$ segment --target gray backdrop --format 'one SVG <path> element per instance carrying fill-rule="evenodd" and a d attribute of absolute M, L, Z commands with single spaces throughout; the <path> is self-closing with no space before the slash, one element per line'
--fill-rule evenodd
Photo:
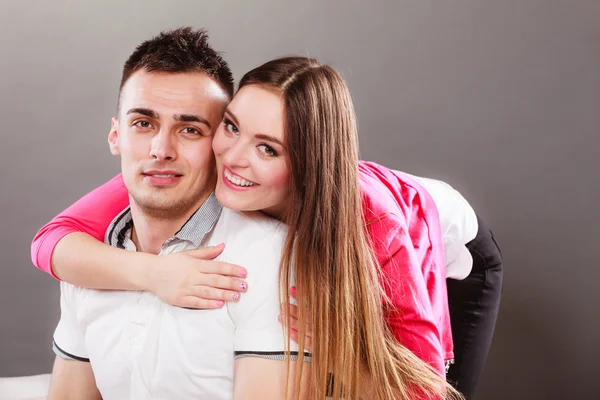
<path fill-rule="evenodd" d="M 0 153 L 1 178 L 0 217 L 0 377 L 48 372 L 52 362 L 51 336 L 59 314 L 59 288 L 56 282 L 30 265 L 29 243 L 39 227 L 80 196 L 118 173 L 118 160 L 109 154 L 106 139 L 115 105 L 122 63 L 137 44 L 164 29 L 188 24 L 209 28 L 214 46 L 223 51 L 238 79 L 243 72 L 273 57 L 298 53 L 312 55 L 341 69 L 350 84 L 359 117 L 362 156 L 408 172 L 445 179 L 461 190 L 494 230 L 504 253 L 506 268 L 504 297 L 496 335 L 479 392 L 483 399 L 578 399 L 600 390 L 599 299 L 599 217 L 593 201 L 599 199 L 600 109 L 600 0 L 502 0 L 443 1 L 423 0 L 379 2 L 355 1 L 165 1 L 95 2 L 65 1 L 4 1 L 0 4 L 0 107 L 2 130 Z"/>

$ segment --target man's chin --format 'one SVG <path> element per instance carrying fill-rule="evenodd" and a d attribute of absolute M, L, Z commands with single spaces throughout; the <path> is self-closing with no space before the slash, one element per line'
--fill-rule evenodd
<path fill-rule="evenodd" d="M 181 194 L 176 191 L 151 190 L 153 191 L 145 191 L 141 193 L 131 193 L 132 203 L 136 204 L 138 209 L 143 213 L 151 217 L 170 218 L 178 218 L 187 213 L 195 211 L 195 207 L 197 207 L 197 196 L 192 196 L 188 193 Z"/>
<path fill-rule="evenodd" d="M 151 217 L 162 218 L 175 218 L 180 216 L 182 212 L 184 212 L 186 208 L 182 204 L 174 202 L 168 202 L 164 201 L 160 202 L 154 200 L 152 201 L 136 201 L 139 210 L 144 214 Z"/>
<path fill-rule="evenodd" d="M 175 193 L 169 193 L 169 190 L 164 190 L 148 189 L 139 191 L 136 193 L 131 193 L 131 197 L 141 210 L 148 211 L 152 210 L 158 212 L 164 212 L 175 208 L 179 208 L 179 206 L 183 201 L 175 196 Z"/>

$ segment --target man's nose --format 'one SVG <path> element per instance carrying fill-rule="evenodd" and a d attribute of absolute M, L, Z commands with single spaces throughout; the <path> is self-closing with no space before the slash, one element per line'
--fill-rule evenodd
<path fill-rule="evenodd" d="M 173 136 L 165 129 L 161 129 L 152 139 L 151 151 L 150 152 L 150 157 L 154 159 L 161 160 L 174 160 L 176 157 L 176 149 Z"/>

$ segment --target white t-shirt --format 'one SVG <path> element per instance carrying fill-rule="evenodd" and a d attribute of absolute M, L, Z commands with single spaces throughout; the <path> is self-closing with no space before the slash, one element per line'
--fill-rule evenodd
<path fill-rule="evenodd" d="M 198 239 L 199 226 L 207 224 L 201 208 L 174 237 L 165 242 L 161 255 L 226 242 L 226 248 L 217 260 L 243 265 L 247 270 L 248 289 L 238 302 L 228 302 L 222 309 L 210 310 L 185 309 L 168 305 L 149 292 L 105 291 L 84 289 L 61 282 L 61 318 L 54 335 L 55 350 L 61 357 L 91 361 L 98 388 L 105 400 L 184 399 L 231 399 L 233 395 L 233 376 L 235 355 L 276 358 L 283 355 L 286 339 L 277 318 L 280 310 L 278 273 L 281 251 L 287 228 L 283 224 L 260 213 L 239 213 L 223 208 L 217 222 L 208 226 L 208 231 Z M 126 249 L 136 250 L 127 230 L 127 210 L 112 223 L 121 225 L 121 232 L 109 229 L 109 241 L 120 240 Z M 292 342 L 290 351 L 298 351 Z"/>
<path fill-rule="evenodd" d="M 425 178 L 407 174 L 422 184 L 433 199 L 436 205 L 440 219 L 442 231 L 444 248 L 447 268 L 446 277 L 461 280 L 467 277 L 471 272 L 473 261 L 471 254 L 465 245 L 476 237 L 478 229 L 477 217 L 474 210 L 462 195 L 448 184 L 442 181 L 429 178 Z"/>

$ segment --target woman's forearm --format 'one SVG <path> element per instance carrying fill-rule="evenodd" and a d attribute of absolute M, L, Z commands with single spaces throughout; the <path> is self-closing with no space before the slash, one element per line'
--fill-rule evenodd
<path fill-rule="evenodd" d="M 151 292 L 168 304 L 181 307 L 204 309 L 222 308 L 225 302 L 238 300 L 247 287 L 243 279 L 246 271 L 239 266 L 214 260 L 223 250 L 224 246 L 213 246 L 162 256 L 139 252 L 133 252 L 110 246 L 84 233 L 76 232 L 67 235 L 60 239 L 54 249 L 51 258 L 52 273 L 61 280 L 77 286 L 93 289 L 118 290 L 141 290 Z"/>
<path fill-rule="evenodd" d="M 55 268 L 52 264 L 55 249 L 65 236 L 75 232 L 86 233 L 100 242 L 104 240 L 105 233 L 112 220 L 129 205 L 129 196 L 121 175 L 117 176 L 101 186 L 91 191 L 51 220 L 39 230 L 32 241 L 31 250 L 32 263 L 42 270 L 57 277 L 53 272 Z M 62 269 L 63 264 L 59 262 L 58 269 Z M 71 251 L 77 250 L 82 251 L 78 248 L 70 248 Z M 59 252 L 59 261 L 63 254 Z M 67 269 L 71 267 L 67 264 Z"/>
<path fill-rule="evenodd" d="M 89 235 L 84 233 L 77 232 L 66 235 L 58 242 L 53 251 L 51 260 L 53 273 L 60 279 L 73 285 L 95 289 L 130 290 L 149 290 L 149 281 L 152 271 L 153 260 L 156 256 L 149 254 L 132 252 L 113 247 L 97 240 Z"/>

